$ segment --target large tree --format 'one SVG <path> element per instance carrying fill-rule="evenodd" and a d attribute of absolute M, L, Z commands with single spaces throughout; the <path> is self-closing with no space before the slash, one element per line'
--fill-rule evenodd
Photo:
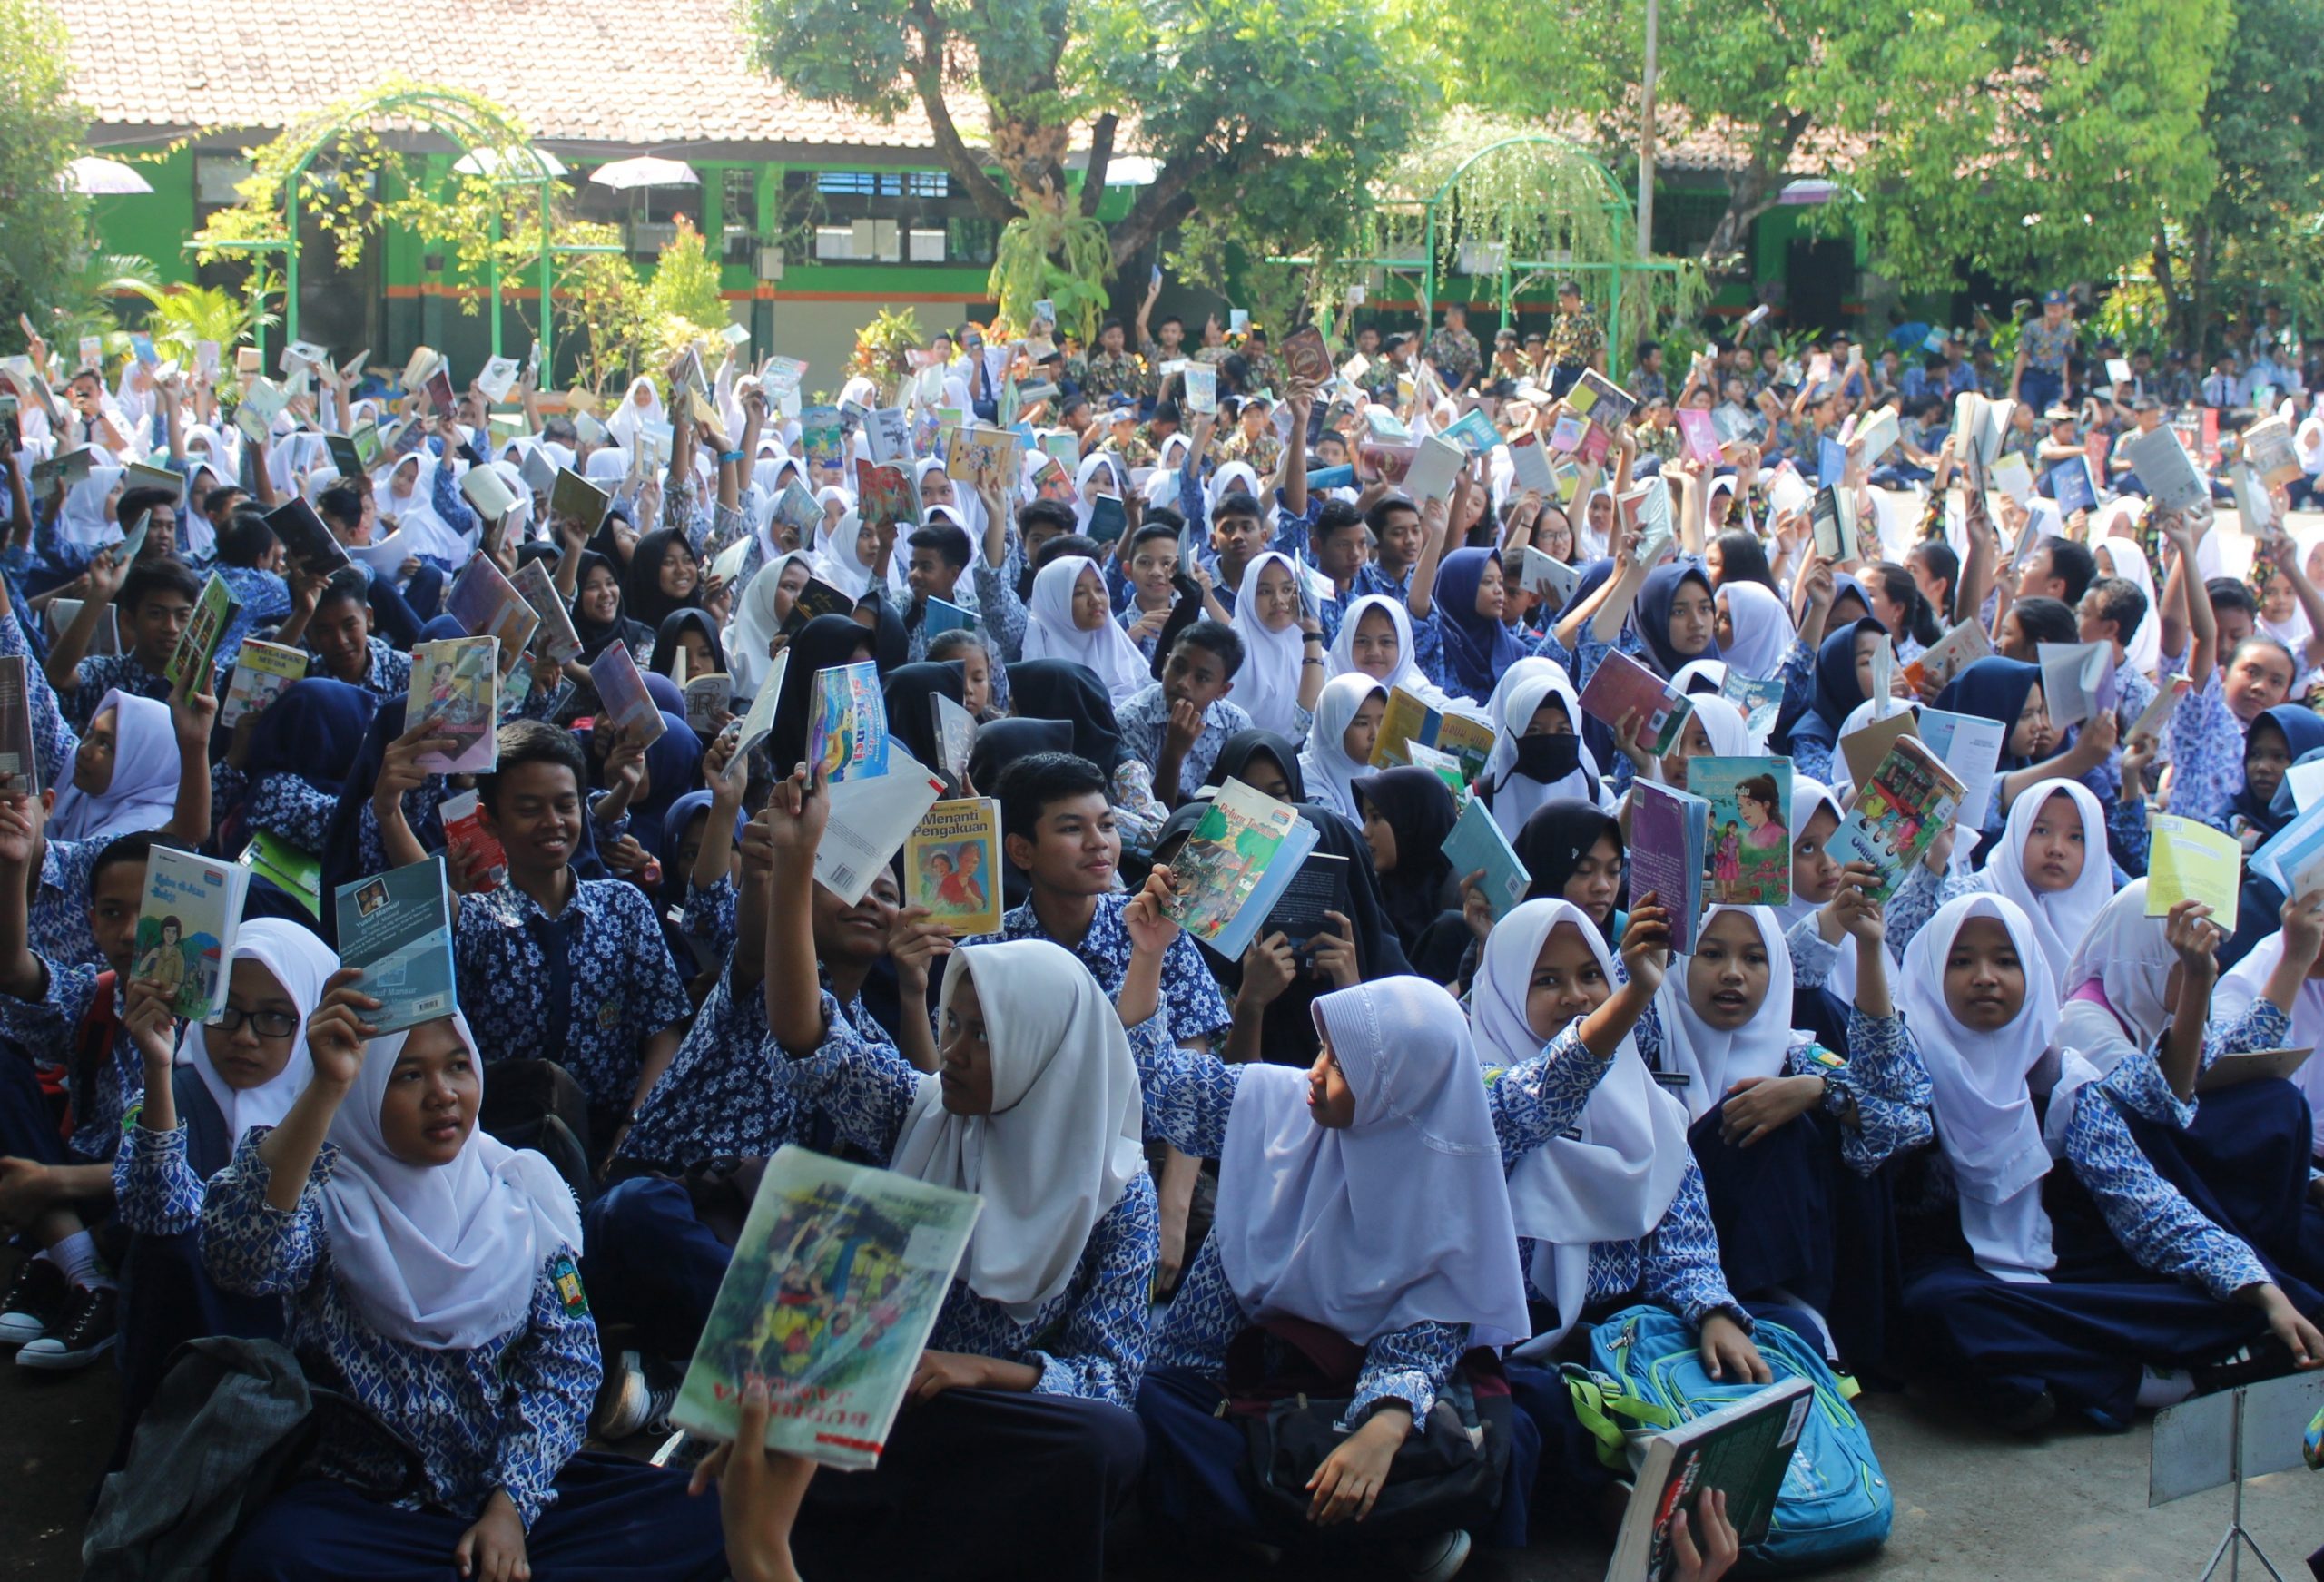
<path fill-rule="evenodd" d="M 1377 7 L 1361 0 L 755 0 L 749 12 L 762 67 L 793 93 L 889 117 L 914 104 L 928 117 L 943 165 L 988 217 L 1014 224 L 1017 240 L 1094 291 L 1105 275 L 1146 260 L 1170 230 L 1194 216 L 1228 216 L 1250 236 L 1288 248 L 1328 247 L 1347 236 L 1372 174 L 1402 152 L 1414 132 L 1419 86 L 1383 45 Z M 1096 220 L 1108 169 L 1119 151 L 1157 161 L 1156 179 L 1138 189 L 1128 214 L 1106 228 Z M 982 101 L 982 126 L 957 123 L 947 91 L 969 88 Z M 1078 146 L 1088 148 L 1087 177 L 1076 192 L 1066 163 Z"/>
<path fill-rule="evenodd" d="M 7 219 L 0 228 L 0 338 L 14 339 L 18 314 L 30 314 L 37 326 L 77 293 L 77 277 L 87 244 L 86 200 L 63 187 L 64 167 L 78 152 L 87 119 L 72 102 L 64 29 L 53 10 L 42 0 L 0 0 L 0 211 Z"/>

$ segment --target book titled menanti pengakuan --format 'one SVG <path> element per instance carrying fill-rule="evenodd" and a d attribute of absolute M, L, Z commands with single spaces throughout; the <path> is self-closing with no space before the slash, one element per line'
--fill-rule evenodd
<path fill-rule="evenodd" d="M 844 1469 L 875 1467 L 980 1211 L 981 1198 L 879 1169 L 848 1164 L 787 1145 L 770 1158 L 671 1415 L 674 1424 L 707 1438 L 734 1439 L 743 1392 L 753 1381 L 764 1383 L 770 1400 L 767 1446 Z"/>
<path fill-rule="evenodd" d="M 440 854 L 340 887 L 333 893 L 341 966 L 362 970 L 358 989 L 383 1003 L 368 1019 L 381 1034 L 399 1030 L 454 1014 L 458 1009 L 452 944 L 450 895 L 444 859 Z"/>

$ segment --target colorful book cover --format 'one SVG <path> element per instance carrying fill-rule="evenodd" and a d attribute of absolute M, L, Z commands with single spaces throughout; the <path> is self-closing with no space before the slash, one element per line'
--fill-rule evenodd
<path fill-rule="evenodd" d="M 812 771 L 832 782 L 875 778 L 888 771 L 889 734 L 876 663 L 866 661 L 817 672 L 811 693 L 807 758 Z"/>
<path fill-rule="evenodd" d="M 1430 722 L 1433 711 L 1415 694 L 1401 687 L 1392 688 L 1375 735 L 1374 750 L 1367 762 L 1375 769 L 1410 765 L 1409 743 L 1418 742 L 1426 744 L 1431 737 Z"/>
<path fill-rule="evenodd" d="M 1991 640 L 1981 622 L 1972 619 L 1958 623 L 1904 668 L 1906 683 L 1917 691 L 1926 686 L 1943 686 L 1970 664 L 1994 653 Z"/>
<path fill-rule="evenodd" d="M 266 879 L 292 897 L 310 916 L 320 921 L 321 863 L 320 856 L 298 848 L 268 830 L 257 830 L 237 861 L 255 877 Z"/>
<path fill-rule="evenodd" d="M 479 796 L 471 790 L 442 800 L 438 811 L 446 835 L 448 851 L 461 851 L 468 865 L 470 889 L 473 893 L 487 893 L 499 888 L 507 877 L 507 858 L 500 842 L 481 826 Z"/>
<path fill-rule="evenodd" d="M 589 673 L 606 712 L 628 739 L 648 746 L 664 733 L 667 727 L 625 643 L 611 643 L 589 666 Z"/>
<path fill-rule="evenodd" d="M 1715 422 L 1709 411 L 1698 408 L 1681 408 L 1675 415 L 1687 454 L 1704 467 L 1716 467 L 1721 459 L 1721 444 Z"/>
<path fill-rule="evenodd" d="M 2153 817 L 2145 915 L 2152 918 L 2166 917 L 2176 902 L 2191 899 L 2211 909 L 2211 921 L 2230 936 L 2237 928 L 2242 870 L 2242 850 L 2238 839 L 2187 818 L 2159 813 Z"/>
<path fill-rule="evenodd" d="M 1701 1545 L 1699 1506 L 1702 1494 L 1715 1489 L 1724 1498 L 1726 1515 L 1743 1547 L 1760 1545 L 1769 1529 L 1777 1498 L 1792 1482 L 1789 1474 L 1804 1427 L 1817 1405 L 1812 1383 L 1797 1375 L 1747 1392 L 1728 1404 L 1647 1437 L 1606 1577 L 1612 1582 L 1667 1582 L 1679 1574 L 1674 1518 L 1683 1511 L 1693 1543 Z"/>
<path fill-rule="evenodd" d="M 906 468 L 891 465 L 875 466 L 867 460 L 857 461 L 858 508 L 862 521 L 870 526 L 917 526 L 921 519 L 921 507 L 916 488 Z"/>
<path fill-rule="evenodd" d="M 333 899 L 341 967 L 361 970 L 360 991 L 384 1003 L 367 1018 L 381 1033 L 394 1032 L 451 1015 L 458 1009 L 452 938 L 451 896 L 445 860 L 440 854 L 337 888 Z"/>
<path fill-rule="evenodd" d="M 1440 437 L 1458 445 L 1473 457 L 1487 455 L 1503 442 L 1492 422 L 1481 408 L 1472 408 L 1441 431 Z"/>
<path fill-rule="evenodd" d="M 204 587 L 163 673 L 172 689 L 206 690 L 213 682 L 216 652 L 240 605 L 224 581 L 213 571 Z"/>
<path fill-rule="evenodd" d="M 1873 899 L 1885 903 L 1958 812 L 1965 788 L 1925 744 L 1915 736 L 1899 738 L 1866 783 L 1859 788 L 1839 830 L 1827 847 L 1836 861 L 1865 861 L 1880 871 L 1880 882 L 1869 894 Z"/>
<path fill-rule="evenodd" d="M 1638 735 L 1653 756 L 1666 755 L 1676 742 L 1692 709 L 1690 701 L 1645 667 L 1619 651 L 1609 651 L 1578 698 L 1584 712 L 1620 732 L 1626 715 L 1639 715 Z"/>
<path fill-rule="evenodd" d="M 1497 922 L 1524 900 L 1531 878 L 1482 799 L 1472 798 L 1463 809 L 1443 849 L 1455 879 L 1464 881 L 1470 874 L 1482 870 L 1481 888 Z"/>
<path fill-rule="evenodd" d="M 1001 926 L 1000 803 L 988 798 L 937 801 L 904 842 L 904 869 L 909 888 L 905 905 L 927 908 L 933 920 L 956 938 L 997 933 Z"/>
<path fill-rule="evenodd" d="M 534 653 L 562 664 L 579 657 L 582 645 L 563 597 L 556 589 L 547 565 L 537 557 L 522 563 L 510 584 L 539 619 L 531 641 Z"/>
<path fill-rule="evenodd" d="M 224 963 L 230 960 L 250 877 L 247 868 L 157 844 L 148 857 L 145 888 L 136 927 L 132 981 L 158 984 L 171 994 L 174 1015 L 190 1020 L 212 1022 L 224 1007 L 227 987 Z"/>
<path fill-rule="evenodd" d="M 1461 713 L 1438 712 L 1428 744 L 1459 761 L 1464 782 L 1473 786 L 1489 759 L 1495 741 L 1490 725 Z"/>
<path fill-rule="evenodd" d="M 1772 732 L 1778 720 L 1785 685 L 1780 678 L 1757 678 L 1747 675 L 1737 666 L 1728 664 L 1719 694 L 1744 713 L 1748 729 L 1763 742 Z"/>
<path fill-rule="evenodd" d="M 263 712 L 288 687 L 306 675 L 310 660 L 305 651 L 245 637 L 237 654 L 230 685 L 220 708 L 219 725 L 231 730 L 244 717 Z"/>
<path fill-rule="evenodd" d="M 1994 778 L 2008 730 L 1997 722 L 1979 716 L 1961 715 L 1924 706 L 1917 717 L 1917 734 L 1963 784 L 1963 820 L 1974 829 L 1982 823 L 1984 811 L 1990 805 Z"/>
<path fill-rule="evenodd" d="M 424 753 L 416 762 L 438 774 L 488 772 L 497 764 L 498 641 L 489 637 L 466 637 L 419 644 L 412 652 L 409 707 L 437 733 L 452 738 L 458 743 L 449 753 Z"/>
<path fill-rule="evenodd" d="M 776 501 L 773 519 L 775 524 L 790 529 L 798 538 L 799 547 L 812 547 L 813 534 L 822 517 L 822 510 L 813 495 L 799 483 L 789 480 Z"/>
<path fill-rule="evenodd" d="M 36 747 L 31 720 L 29 658 L 24 654 L 0 655 L 0 791 L 35 799 L 42 789 Z"/>
<path fill-rule="evenodd" d="M 978 731 L 977 718 L 963 705 L 939 693 L 931 695 L 935 751 L 938 762 L 932 769 L 956 790 L 966 777 Z"/>
<path fill-rule="evenodd" d="M 1790 901 L 1791 840 L 1787 828 L 1793 767 L 1787 757 L 1706 757 L 1692 759 L 1688 767 L 1689 789 L 1708 802 L 1709 872 L 1706 899 L 1712 904 L 1785 906 Z"/>
<path fill-rule="evenodd" d="M 1294 331 L 1285 339 L 1278 349 L 1278 355 L 1291 378 L 1306 381 L 1319 387 L 1329 382 L 1333 374 L 1331 353 L 1319 329 L 1310 323 Z"/>
<path fill-rule="evenodd" d="M 1019 437 L 1007 429 L 979 427 L 956 430 L 946 457 L 946 471 L 951 478 L 979 495 L 1014 488 L 1018 481 Z"/>
<path fill-rule="evenodd" d="M 1295 809 L 1231 778 L 1221 786 L 1170 869 L 1176 886 L 1167 911 L 1186 930 L 1231 960 L 1238 960 L 1317 839 L 1315 830 L 1299 818 Z"/>
<path fill-rule="evenodd" d="M 1629 857 L 1631 905 L 1650 892 L 1670 917 L 1674 951 L 1691 955 L 1704 909 L 1705 870 L 1704 850 L 1709 805 L 1701 797 L 1642 779 L 1633 782 L 1632 825 Z"/>
<path fill-rule="evenodd" d="M 887 1171 L 847 1164 L 786 1144 L 768 1162 L 670 1417 L 673 1423 L 706 1439 L 733 1440 L 744 1389 L 763 1382 L 770 1400 L 767 1447 L 850 1470 L 875 1467 L 975 1225 L 982 1200 Z"/>
<path fill-rule="evenodd" d="M 514 654 L 525 649 L 542 618 L 524 594 L 518 592 L 487 555 L 474 555 L 458 574 L 445 599 L 442 612 L 455 619 L 471 638 L 496 638 L 504 653 Z"/>
<path fill-rule="evenodd" d="M 1463 805 L 1468 799 L 1466 783 L 1460 761 L 1449 754 L 1419 742 L 1407 742 L 1406 752 L 1412 766 L 1426 770 L 1436 775 L 1452 794 L 1456 807 Z"/>
<path fill-rule="evenodd" d="M 1190 363 L 1183 370 L 1185 411 L 1190 415 L 1216 414 L 1218 410 L 1217 368 L 1215 365 Z"/>
<path fill-rule="evenodd" d="M 802 447 L 811 466 L 819 468 L 841 468 L 844 464 L 844 427 L 838 408 L 831 406 L 816 406 L 804 408 L 800 415 Z"/>

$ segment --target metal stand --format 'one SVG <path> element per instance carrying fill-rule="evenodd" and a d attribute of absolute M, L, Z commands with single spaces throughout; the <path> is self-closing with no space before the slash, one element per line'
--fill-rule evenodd
<path fill-rule="evenodd" d="M 2241 1550 L 2246 1546 L 2274 1582 L 2285 1582 L 2283 1577 L 2243 1525 L 2244 1469 L 2243 1457 L 2245 1389 L 2237 1389 L 2231 1392 L 2232 1422 L 2230 1478 L 2233 1501 L 2230 1525 L 2198 1582 L 2209 1582 L 2219 1572 L 2222 1560 L 2227 1561 L 2230 1582 L 2240 1582 Z"/>

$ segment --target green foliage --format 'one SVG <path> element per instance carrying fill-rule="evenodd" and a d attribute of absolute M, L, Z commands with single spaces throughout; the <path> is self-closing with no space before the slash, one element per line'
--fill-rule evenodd
<path fill-rule="evenodd" d="M 922 348 L 925 339 L 913 310 L 908 308 L 901 310 L 883 310 L 858 333 L 845 372 L 850 378 L 863 377 L 873 380 L 881 405 L 893 405 L 903 376 L 909 368 L 909 354 Z"/>
<path fill-rule="evenodd" d="M 678 216 L 672 240 L 664 245 L 645 290 L 646 310 L 655 319 L 662 349 L 674 355 L 690 342 L 717 332 L 731 320 L 720 291 L 718 264 L 708 256 L 705 239 L 684 216 Z"/>
<path fill-rule="evenodd" d="M 262 269 L 253 273 L 253 290 L 245 294 L 186 282 L 160 288 L 148 280 L 124 279 L 117 282 L 121 288 L 149 303 L 149 311 L 143 328 L 153 337 L 158 349 L 190 368 L 199 341 L 214 340 L 229 360 L 235 347 L 255 341 L 259 330 L 278 327 L 280 318 L 263 306 L 267 296 L 279 294 L 280 281 Z"/>
<path fill-rule="evenodd" d="M 87 247 L 87 200 L 61 189 L 60 179 L 68 162 L 78 154 L 86 118 L 73 103 L 64 26 L 44 0 L 0 0 L 0 322 L 13 345 L 19 313 L 46 324 L 54 310 L 73 309 L 75 280 Z"/>
<path fill-rule="evenodd" d="M 987 288 L 998 302 L 1000 320 L 1018 329 L 1029 325 L 1034 303 L 1046 298 L 1054 303 L 1059 329 L 1079 335 L 1086 344 L 1095 342 L 1098 315 L 1109 302 L 1105 282 L 1111 257 L 1104 227 L 1093 218 L 1044 210 L 1012 220 L 1001 231 Z"/>

